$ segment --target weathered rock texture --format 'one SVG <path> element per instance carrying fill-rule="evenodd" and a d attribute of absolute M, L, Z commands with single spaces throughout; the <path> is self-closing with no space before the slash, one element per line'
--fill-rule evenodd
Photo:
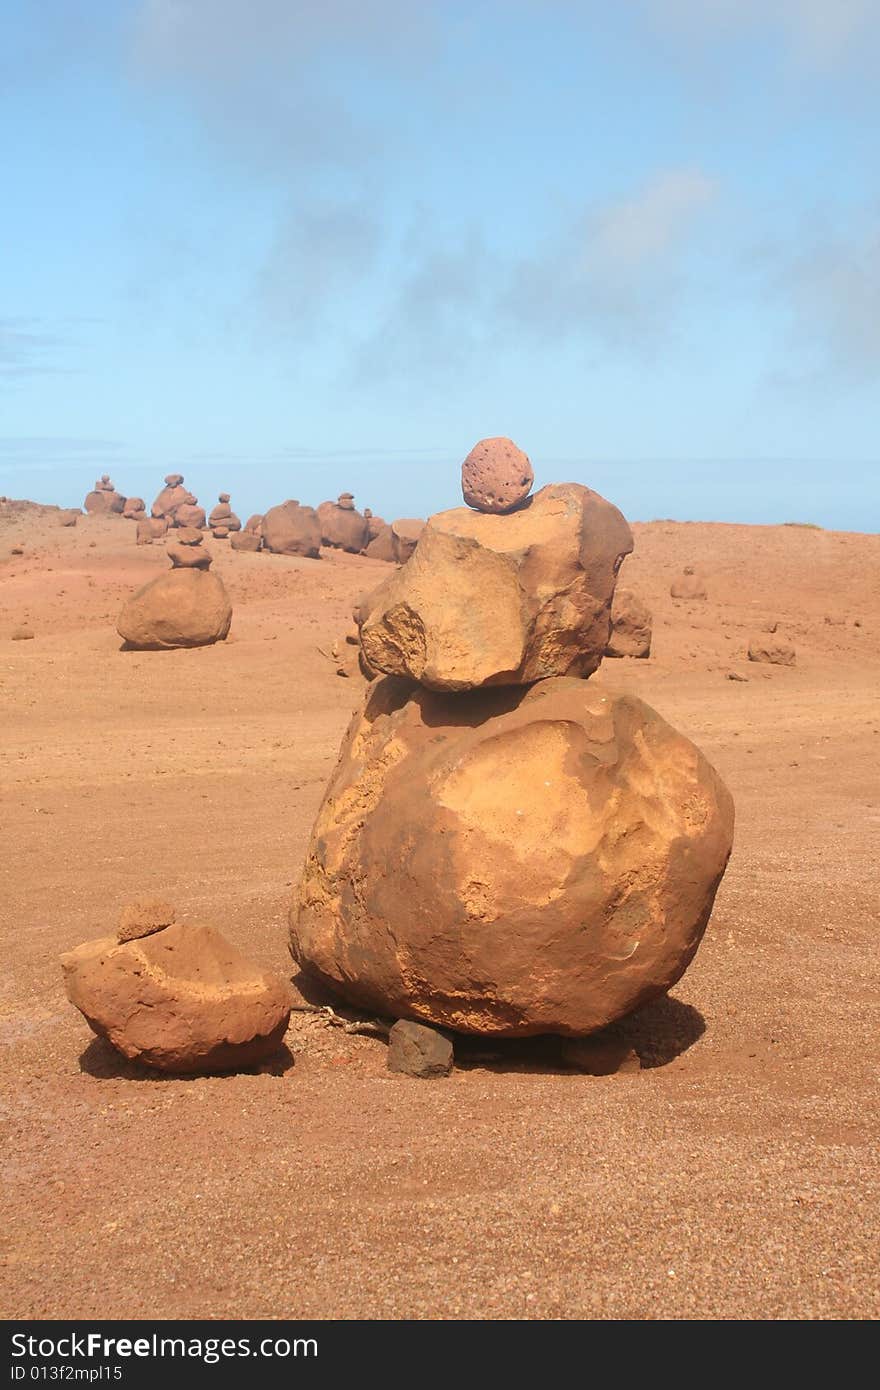
<path fill-rule="evenodd" d="M 492 515 L 459 508 L 432 516 L 409 562 L 374 591 L 361 627 L 361 639 L 368 664 L 378 671 L 407 676 L 433 689 L 463 690 L 486 685 L 522 684 L 561 674 L 589 675 L 598 667 L 608 642 L 616 573 L 633 544 L 629 527 L 618 509 L 590 489 L 574 484 L 546 486 L 526 506 L 506 515 Z"/>
<path fill-rule="evenodd" d="M 164 517 L 146 517 L 138 520 L 136 527 L 136 544 L 141 545 L 151 544 L 155 540 L 161 539 L 168 533 L 168 519 Z"/>
<path fill-rule="evenodd" d="M 183 476 L 178 474 L 168 474 L 166 478 L 165 485 L 154 501 L 151 508 L 151 515 L 156 518 L 166 517 L 172 521 L 177 508 L 190 502 L 192 495 L 183 485 Z"/>
<path fill-rule="evenodd" d="M 734 805 L 723 783 L 697 748 L 635 697 L 611 697 L 587 682 L 572 678 L 547 680 L 527 689 L 485 690 L 463 695 L 435 694 L 396 678 L 377 681 L 352 721 L 314 829 L 298 899 L 291 913 L 291 949 L 301 967 L 356 1004 L 383 1014 L 476 1033 L 507 1035 L 547 1033 L 587 1035 L 665 991 L 681 977 L 699 944 L 731 849 Z"/>
<path fill-rule="evenodd" d="M 152 934 L 173 924 L 177 918 L 174 907 L 165 900 L 154 897 L 142 896 L 125 905 L 121 911 L 117 933 L 117 941 L 121 943 Z"/>
<path fill-rule="evenodd" d="M 263 548 L 274 553 L 319 558 L 321 542 L 321 527 L 315 511 L 311 508 L 302 506 L 291 500 L 269 510 L 262 518 Z"/>
<path fill-rule="evenodd" d="M 650 656 L 652 635 L 652 615 L 646 604 L 630 590 L 617 587 L 614 594 L 611 612 L 611 630 L 605 655 L 614 658 L 630 657 L 644 659 Z"/>
<path fill-rule="evenodd" d="M 135 497 L 130 497 L 125 500 L 122 515 L 127 519 L 132 519 L 138 521 L 146 516 L 146 505 L 144 499 Z"/>
<path fill-rule="evenodd" d="M 177 526 L 204 530 L 207 524 L 205 510 L 198 503 L 198 499 L 193 494 L 187 493 L 187 500 L 175 508 L 174 519 Z"/>
<path fill-rule="evenodd" d="M 231 624 L 232 608 L 228 594 L 220 578 L 204 568 L 174 567 L 138 590 L 125 604 L 117 622 L 117 630 L 129 648 L 156 649 L 210 645 L 226 638 Z"/>
<path fill-rule="evenodd" d="M 508 437 L 495 437 L 481 440 L 469 453 L 462 466 L 462 493 L 466 504 L 478 510 L 491 513 L 506 513 L 521 505 L 531 490 L 534 480 L 534 474 L 529 458 Z"/>
<path fill-rule="evenodd" d="M 288 1023 L 291 999 L 284 982 L 257 968 L 211 926 L 175 924 L 121 944 L 114 938 L 87 942 L 62 957 L 67 997 L 82 1013 L 95 1033 L 106 1039 L 126 1057 L 163 1071 L 191 1073 L 224 1071 L 256 1063 L 279 1049 Z"/>

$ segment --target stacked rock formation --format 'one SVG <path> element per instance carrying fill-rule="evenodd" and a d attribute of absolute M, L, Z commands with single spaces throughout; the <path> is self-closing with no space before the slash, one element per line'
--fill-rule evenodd
<path fill-rule="evenodd" d="M 360 554 L 366 549 L 369 539 L 369 524 L 363 515 L 355 509 L 353 495 L 347 492 L 340 494 L 337 502 L 322 502 L 316 510 L 321 529 L 322 543 L 330 547 L 340 549 L 350 553 Z"/>
<path fill-rule="evenodd" d="M 89 514 L 123 514 L 127 499 L 116 491 L 109 475 L 105 474 L 95 484 L 94 490 L 88 493 L 84 500 L 84 510 Z"/>
<path fill-rule="evenodd" d="M 225 539 L 233 532 L 241 531 L 241 522 L 232 510 L 230 504 L 230 493 L 220 493 L 218 502 L 212 510 L 208 519 L 210 528 L 215 539 Z"/>
<path fill-rule="evenodd" d="M 220 578 L 210 573 L 211 555 L 203 545 L 204 533 L 196 528 L 179 528 L 166 548 L 173 568 L 137 591 L 124 605 L 117 622 L 117 630 L 128 648 L 146 650 L 209 645 L 226 638 L 231 623 L 232 609 L 228 594 Z"/>
<path fill-rule="evenodd" d="M 175 507 L 173 515 L 175 526 L 193 528 L 204 530 L 207 524 L 205 510 L 198 503 L 198 499 L 193 493 L 187 492 L 186 500 Z"/>
<path fill-rule="evenodd" d="M 164 485 L 151 506 L 151 516 L 159 519 L 164 518 L 168 520 L 169 524 L 174 524 L 175 516 L 177 508 L 188 503 L 193 495 L 183 486 L 183 475 L 175 472 L 165 476 Z"/>
<path fill-rule="evenodd" d="M 379 673 L 350 726 L 315 826 L 291 921 L 291 951 L 303 969 L 353 1003 L 378 1013 L 471 1034 L 587 1036 L 671 987 L 685 971 L 701 939 L 732 845 L 733 807 L 729 792 L 699 750 L 643 702 L 588 681 L 608 646 L 616 575 L 633 539 L 620 511 L 586 486 L 554 484 L 524 497 L 522 456 L 487 441 L 476 456 L 496 468 L 483 498 L 469 469 L 466 494 L 486 505 L 518 497 L 506 512 L 459 508 L 431 517 L 410 561 L 357 606 L 363 657 Z"/>
<path fill-rule="evenodd" d="M 279 978 L 260 970 L 210 925 L 177 923 L 174 908 L 158 898 L 139 899 L 123 908 L 117 935 L 87 942 L 62 956 L 66 993 L 94 1031 L 127 1058 L 168 1073 L 210 1073 L 251 1066 L 279 1051 L 286 1030 L 292 1001 L 288 986 Z"/>
<path fill-rule="evenodd" d="M 125 519 L 138 521 L 146 517 L 146 505 L 144 499 L 135 497 L 128 497 L 125 502 L 122 514 Z"/>

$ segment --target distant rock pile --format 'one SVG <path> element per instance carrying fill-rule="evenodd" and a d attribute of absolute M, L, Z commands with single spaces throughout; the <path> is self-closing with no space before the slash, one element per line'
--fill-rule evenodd
<path fill-rule="evenodd" d="M 167 550 L 173 568 L 137 591 L 124 605 L 117 622 L 117 630 L 128 648 L 145 650 L 209 645 L 226 638 L 231 622 L 232 608 L 227 591 L 219 577 L 210 573 L 211 557 L 203 544 L 204 533 L 194 528 L 180 528 L 175 541 L 168 543 Z"/>
<path fill-rule="evenodd" d="M 681 575 L 670 585 L 670 594 L 673 599 L 682 600 L 704 600 L 708 597 L 704 580 L 695 571 L 694 567 L 686 564 Z"/>
<path fill-rule="evenodd" d="M 259 969 L 210 925 L 177 923 L 174 908 L 158 899 L 141 899 L 124 907 L 117 936 L 90 941 L 61 956 L 68 998 L 81 1011 L 92 1030 L 127 1058 L 164 1072 L 191 1074 L 221 1072 L 254 1065 L 280 1050 L 289 1019 L 292 998 L 285 982 Z"/>
<path fill-rule="evenodd" d="M 241 531 L 241 522 L 232 510 L 230 504 L 230 493 L 219 493 L 218 503 L 212 510 L 208 519 L 210 528 L 215 539 L 225 539 L 233 532 Z"/>
<path fill-rule="evenodd" d="M 346 999 L 380 1014 L 467 1033 L 589 1035 L 666 990 L 681 977 L 701 940 L 732 845 L 733 805 L 727 789 L 698 749 L 639 699 L 608 694 L 587 681 L 609 645 L 616 575 L 633 539 L 620 511 L 587 487 L 551 484 L 529 499 L 520 451 L 487 440 L 467 457 L 497 464 L 495 473 L 468 468 L 468 494 L 488 509 L 520 492 L 511 510 L 457 509 L 430 518 L 410 562 L 355 608 L 367 665 L 389 675 L 371 685 L 350 727 L 317 820 L 291 921 L 291 950 L 300 966 Z M 424 1039 L 408 1038 L 396 1047 L 402 1070 L 417 1068 Z M 439 1052 L 427 1065 L 446 1065 Z"/>
<path fill-rule="evenodd" d="M 116 491 L 109 475 L 105 474 L 95 484 L 94 490 L 86 495 L 83 505 L 86 512 L 91 515 L 105 514 L 110 515 L 123 513 L 127 499 Z"/>

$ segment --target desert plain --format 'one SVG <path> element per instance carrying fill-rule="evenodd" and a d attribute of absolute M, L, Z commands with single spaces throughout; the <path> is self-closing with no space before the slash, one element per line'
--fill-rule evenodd
<path fill-rule="evenodd" d="M 206 539 L 234 606 L 230 638 L 207 648 L 123 653 L 114 622 L 127 595 L 168 566 L 162 546 L 136 547 L 133 522 L 87 515 L 63 529 L 55 512 L 25 507 L 0 519 L 0 800 L 2 804 L 0 1034 L 2 1316 L 9 1318 L 628 1318 L 874 1318 L 880 1310 L 877 1159 L 880 899 L 880 536 L 797 527 L 654 522 L 633 525 L 636 545 L 620 576 L 654 611 L 651 659 L 605 661 L 592 681 L 640 695 L 705 751 L 735 796 L 735 848 L 698 956 L 670 995 L 619 1025 L 641 1058 L 642 1070 L 595 1078 L 563 1067 L 554 1039 L 463 1043 L 452 1076 L 431 1083 L 387 1072 L 383 1038 L 344 1031 L 322 1013 L 295 1011 L 279 1065 L 235 1075 L 184 1080 L 148 1074 L 95 1038 L 64 996 L 58 955 L 86 939 L 112 933 L 122 904 L 142 892 L 168 896 L 184 919 L 210 921 L 261 965 L 291 977 L 286 918 L 316 811 L 364 680 L 338 674 L 332 650 L 350 626 L 352 602 L 389 572 L 381 561 L 326 550 L 321 560 L 230 551 L 228 543 Z M 773 620 L 798 653 L 794 668 L 748 662 L 748 639 Z M 706 577 L 707 601 L 673 602 L 668 588 L 686 563 Z"/>

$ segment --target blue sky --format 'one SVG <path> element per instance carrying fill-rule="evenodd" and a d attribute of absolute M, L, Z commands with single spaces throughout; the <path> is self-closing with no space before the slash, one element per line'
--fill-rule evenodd
<path fill-rule="evenodd" d="M 598 488 L 634 519 L 809 520 L 846 529 L 880 530 L 880 0 L 483 0 L 0 0 L 0 492 L 67 504 L 79 501 L 98 472 L 109 471 L 122 492 L 153 497 L 166 471 L 179 469 L 204 502 L 225 488 L 243 515 L 293 495 L 313 504 L 346 488 L 382 515 L 420 514 L 458 503 L 458 464 L 478 437 L 506 433 L 531 455 L 538 483 L 574 479 Z"/>

